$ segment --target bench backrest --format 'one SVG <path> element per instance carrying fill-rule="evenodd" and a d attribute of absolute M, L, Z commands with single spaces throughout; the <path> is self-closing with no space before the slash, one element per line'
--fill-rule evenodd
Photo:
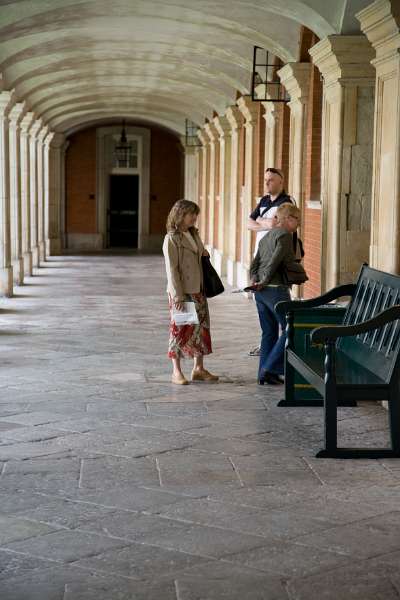
<path fill-rule="evenodd" d="M 397 320 L 373 331 L 352 337 L 338 339 L 337 347 L 352 359 L 378 375 L 387 382 L 390 381 L 393 371 L 397 365 L 400 352 L 400 321 Z M 363 322 L 370 319 L 386 309 L 396 304 L 400 304 L 400 277 L 377 270 L 364 265 L 360 272 L 355 292 L 344 316 L 343 325 L 351 325 Z"/>

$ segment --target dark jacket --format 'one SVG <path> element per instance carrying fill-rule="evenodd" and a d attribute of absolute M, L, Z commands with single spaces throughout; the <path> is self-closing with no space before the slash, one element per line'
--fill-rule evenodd
<path fill-rule="evenodd" d="M 264 286 L 269 284 L 276 285 L 287 285 L 281 271 L 281 267 L 285 265 L 288 266 L 294 263 L 296 259 L 293 249 L 293 239 L 292 234 L 285 229 L 281 228 L 275 228 L 270 231 L 264 236 L 260 242 L 257 253 L 252 262 L 250 268 L 250 273 L 252 280 L 257 282 Z"/>

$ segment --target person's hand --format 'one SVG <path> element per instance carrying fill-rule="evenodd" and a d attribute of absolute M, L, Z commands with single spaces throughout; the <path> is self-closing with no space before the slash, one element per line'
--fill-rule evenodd
<path fill-rule="evenodd" d="M 184 302 L 182 301 L 175 301 L 174 304 L 176 310 L 179 311 L 183 311 L 184 307 Z"/>
<path fill-rule="evenodd" d="M 202 253 L 202 256 L 209 257 L 210 257 L 210 254 L 209 253 L 205 248 Z"/>

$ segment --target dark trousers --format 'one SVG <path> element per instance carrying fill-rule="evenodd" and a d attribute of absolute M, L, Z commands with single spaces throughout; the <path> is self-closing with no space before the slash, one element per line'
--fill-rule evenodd
<path fill-rule="evenodd" d="M 284 371 L 284 350 L 286 338 L 286 320 L 284 316 L 279 316 L 274 309 L 275 305 L 280 301 L 290 300 L 290 296 L 289 289 L 284 286 L 277 287 L 267 287 L 262 290 L 254 293 L 262 332 L 258 378 L 262 379 L 266 371 L 275 374 L 282 375 Z M 279 335 L 279 325 L 283 332 Z"/>

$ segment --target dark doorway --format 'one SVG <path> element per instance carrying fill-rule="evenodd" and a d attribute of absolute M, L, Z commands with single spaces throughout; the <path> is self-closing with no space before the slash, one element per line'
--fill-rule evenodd
<path fill-rule="evenodd" d="M 138 244 L 139 175 L 110 175 L 110 201 L 108 213 L 108 243 L 109 247 L 116 247 L 137 248 Z"/>

